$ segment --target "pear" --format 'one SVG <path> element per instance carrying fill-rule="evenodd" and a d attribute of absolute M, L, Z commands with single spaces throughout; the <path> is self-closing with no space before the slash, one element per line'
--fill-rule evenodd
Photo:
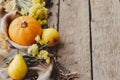
<path fill-rule="evenodd" d="M 20 54 L 16 54 L 14 58 L 10 64 L 9 63 L 8 69 L 8 73 L 11 78 L 17 80 L 22 80 L 25 76 L 27 74 L 28 68 L 26 63 L 22 55 Z"/>
<path fill-rule="evenodd" d="M 59 43 L 60 39 L 60 35 L 58 31 L 56 29 L 52 28 L 46 28 L 48 29 L 44 29 L 42 35 L 42 39 L 43 43 L 45 43 L 46 44 L 47 42 L 49 47 L 54 46 Z M 48 42 L 49 42 L 49 43 L 48 44 Z"/>

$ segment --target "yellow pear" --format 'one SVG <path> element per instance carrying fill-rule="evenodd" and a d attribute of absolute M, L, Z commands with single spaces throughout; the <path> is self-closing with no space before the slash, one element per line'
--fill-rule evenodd
<path fill-rule="evenodd" d="M 48 46 L 50 46 L 50 47 L 55 45 L 59 43 L 60 39 L 60 35 L 58 31 L 56 29 L 52 28 L 46 28 L 48 29 L 44 29 L 42 35 L 42 41 L 45 43 L 49 42 Z"/>
<path fill-rule="evenodd" d="M 14 58 L 10 64 L 9 63 L 8 69 L 8 73 L 11 78 L 17 80 L 22 80 L 25 76 L 28 70 L 27 64 L 26 63 L 22 55 L 20 54 L 16 54 Z"/>

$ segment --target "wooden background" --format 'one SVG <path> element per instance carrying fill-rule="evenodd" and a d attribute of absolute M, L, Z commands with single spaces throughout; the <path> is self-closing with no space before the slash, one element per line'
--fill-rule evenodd
<path fill-rule="evenodd" d="M 52 16 L 49 19 L 49 25 L 50 27 L 54 27 L 58 29 L 61 35 L 61 41 L 58 47 L 58 55 L 62 57 L 58 58 L 60 62 L 68 68 L 79 73 L 80 74 L 80 78 L 75 80 L 120 80 L 120 31 L 120 10 L 119 12 L 120 6 L 120 1 L 118 0 L 50 0 L 52 1 L 51 5 L 50 12 L 52 12 Z"/>

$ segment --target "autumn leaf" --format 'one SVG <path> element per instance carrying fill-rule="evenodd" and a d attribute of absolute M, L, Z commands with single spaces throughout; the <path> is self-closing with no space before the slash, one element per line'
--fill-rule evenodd
<path fill-rule="evenodd" d="M 16 10 L 16 4 L 17 6 L 16 1 L 17 0 L 11 0 L 7 1 L 4 7 L 6 12 L 10 12 Z"/>

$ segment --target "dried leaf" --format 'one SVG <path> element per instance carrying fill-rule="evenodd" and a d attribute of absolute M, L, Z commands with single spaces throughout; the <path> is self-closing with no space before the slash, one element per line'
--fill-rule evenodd
<path fill-rule="evenodd" d="M 8 50 L 9 47 L 7 42 L 6 39 L 7 41 L 7 36 L 4 34 L 0 32 L 0 49 Z"/>
<path fill-rule="evenodd" d="M 17 6 L 16 1 L 17 0 L 11 0 L 7 2 L 6 3 L 4 7 L 6 12 L 11 12 L 16 10 L 16 4 Z"/>

